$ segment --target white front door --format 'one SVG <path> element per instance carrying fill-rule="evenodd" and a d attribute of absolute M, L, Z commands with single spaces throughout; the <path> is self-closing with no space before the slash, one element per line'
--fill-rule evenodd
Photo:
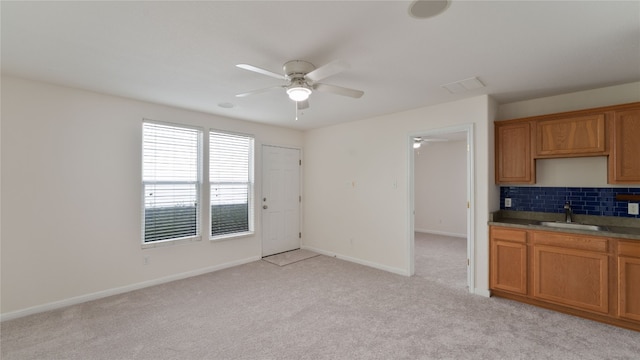
<path fill-rule="evenodd" d="M 300 192 L 300 150 L 273 146 L 262 145 L 262 162 L 263 179 L 261 204 L 262 208 L 263 240 L 262 257 L 300 248 L 300 207 L 301 203 Z"/>

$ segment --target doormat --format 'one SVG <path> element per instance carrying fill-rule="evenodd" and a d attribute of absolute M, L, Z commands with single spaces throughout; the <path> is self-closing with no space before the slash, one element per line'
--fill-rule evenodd
<path fill-rule="evenodd" d="M 310 251 L 302 249 L 298 249 L 278 254 L 269 256 L 262 258 L 262 260 L 272 263 L 279 266 L 285 266 L 297 262 L 318 256 L 321 254 Z"/>

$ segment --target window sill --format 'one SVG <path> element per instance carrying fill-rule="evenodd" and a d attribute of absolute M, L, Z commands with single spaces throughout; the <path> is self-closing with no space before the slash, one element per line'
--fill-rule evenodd
<path fill-rule="evenodd" d="M 223 235 L 212 237 L 209 240 L 212 242 L 222 241 L 234 239 L 247 237 L 255 235 L 255 231 L 247 231 L 249 232 L 236 233 Z"/>
<path fill-rule="evenodd" d="M 162 240 L 145 243 L 142 244 L 142 249 L 153 248 L 168 246 L 184 244 L 198 242 L 202 240 L 201 236 L 194 236 L 196 237 L 191 237 L 176 239 L 166 240 Z"/>

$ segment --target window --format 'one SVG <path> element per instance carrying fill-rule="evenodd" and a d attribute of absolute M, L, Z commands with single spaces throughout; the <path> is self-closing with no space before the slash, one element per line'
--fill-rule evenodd
<path fill-rule="evenodd" d="M 254 139 L 250 136 L 211 131 L 209 135 L 209 172 L 211 219 L 211 237 L 227 236 L 231 234 L 239 234 L 253 231 L 253 149 Z"/>
<path fill-rule="evenodd" d="M 143 213 L 143 242 L 148 243 L 166 240 L 173 240 L 193 238 L 200 236 L 200 147 L 202 131 L 194 128 L 159 124 L 144 121 L 143 126 L 143 190 L 144 198 Z"/>

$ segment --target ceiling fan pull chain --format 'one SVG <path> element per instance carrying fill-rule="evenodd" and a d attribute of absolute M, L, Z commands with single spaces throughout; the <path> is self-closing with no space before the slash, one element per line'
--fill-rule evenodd
<path fill-rule="evenodd" d="M 298 118 L 298 103 L 299 102 L 295 101 L 296 114 L 295 119 L 297 122 Z"/>

